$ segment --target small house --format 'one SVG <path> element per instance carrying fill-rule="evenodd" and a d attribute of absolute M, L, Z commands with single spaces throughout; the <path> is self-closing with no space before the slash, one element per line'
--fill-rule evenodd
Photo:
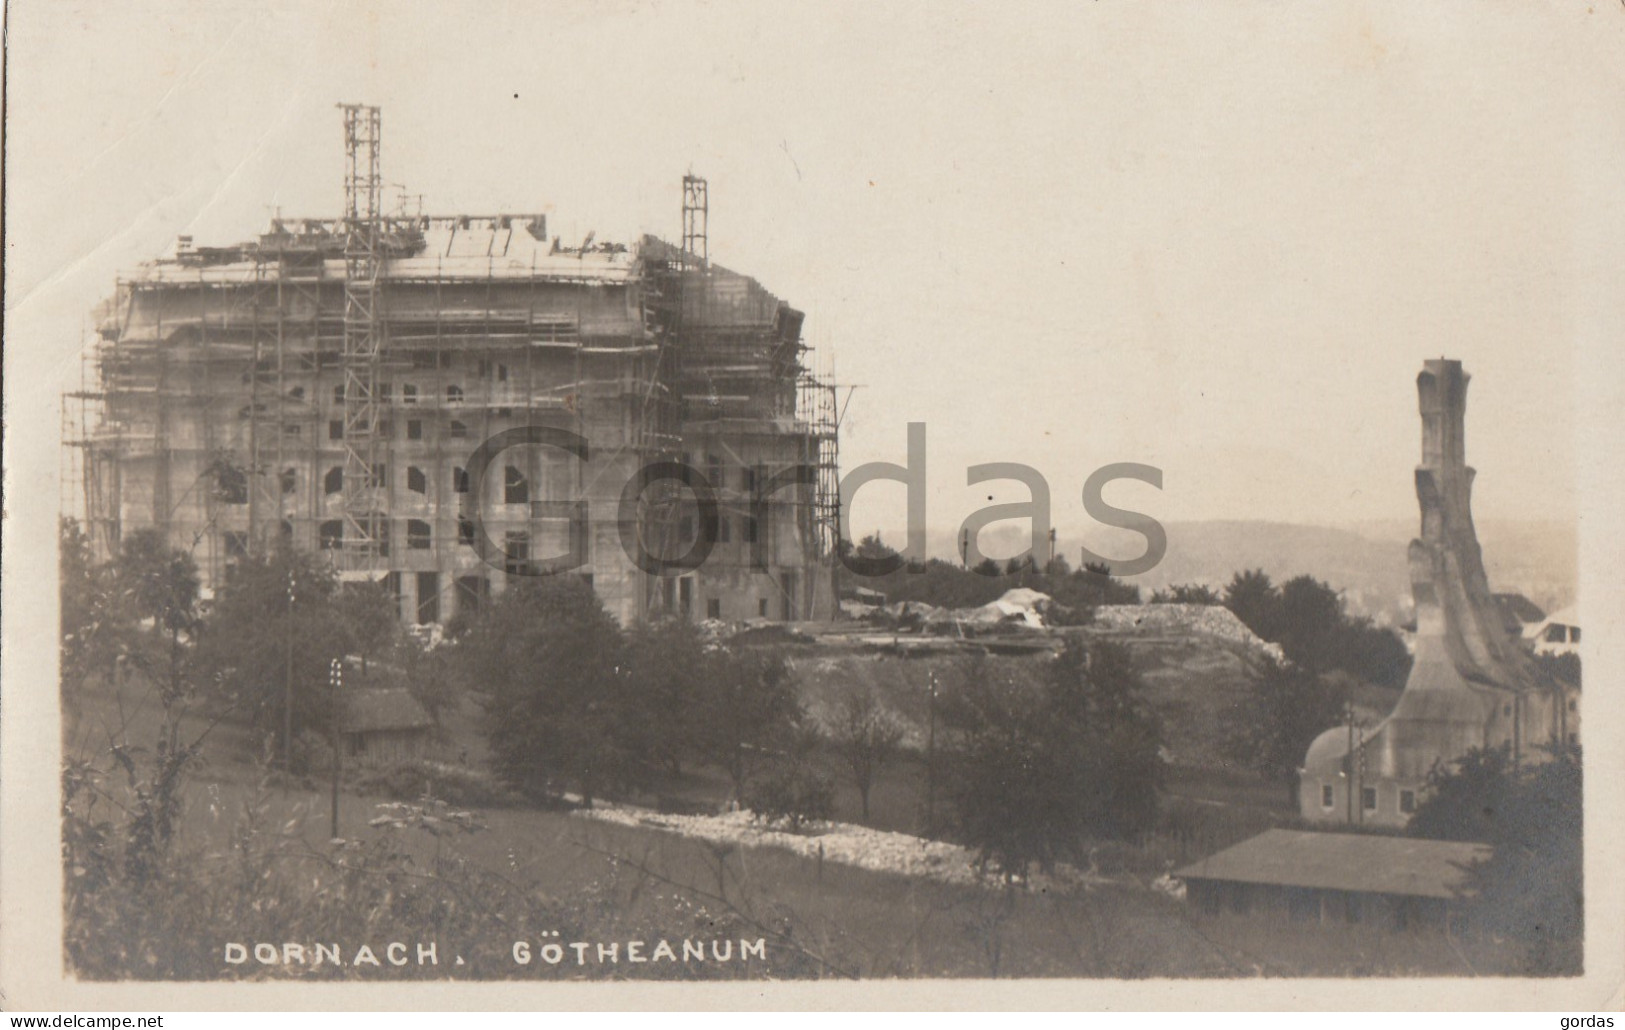
<path fill-rule="evenodd" d="M 1447 927 L 1466 895 L 1469 869 L 1491 857 L 1489 845 L 1366 834 L 1347 834 L 1273 829 L 1174 872 L 1187 886 L 1187 904 L 1206 915 L 1248 914 L 1307 922 L 1373 923 L 1393 927 Z"/>
<path fill-rule="evenodd" d="M 1541 621 L 1527 627 L 1524 632 L 1524 641 L 1531 646 L 1535 653 L 1556 655 L 1578 653 L 1581 637 L 1578 607 L 1570 607 L 1552 614 Z"/>
<path fill-rule="evenodd" d="M 423 757 L 432 734 L 433 720 L 426 709 L 409 690 L 402 688 L 365 688 L 350 692 L 346 698 L 342 724 L 345 758 L 366 765 L 379 765 Z"/>

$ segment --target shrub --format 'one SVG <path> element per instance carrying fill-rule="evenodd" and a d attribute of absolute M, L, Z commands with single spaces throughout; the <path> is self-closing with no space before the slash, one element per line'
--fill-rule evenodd
<path fill-rule="evenodd" d="M 488 772 L 459 765 L 416 759 L 395 763 L 366 773 L 355 780 L 354 787 L 358 793 L 386 796 L 399 801 L 414 801 L 428 796 L 457 805 L 508 806 L 520 804 L 523 798 L 504 786 Z"/>
<path fill-rule="evenodd" d="M 747 797 L 747 805 L 757 817 L 770 825 L 783 823 L 791 832 L 799 832 L 809 823 L 829 821 L 833 815 L 835 790 L 833 779 L 827 774 L 799 762 L 786 762 L 774 768 L 754 785 Z"/>

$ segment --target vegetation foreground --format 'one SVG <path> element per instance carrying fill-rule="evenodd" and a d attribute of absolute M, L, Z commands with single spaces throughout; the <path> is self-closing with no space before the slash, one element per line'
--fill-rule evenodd
<path fill-rule="evenodd" d="M 618 628 L 582 583 L 565 577 L 521 584 L 433 648 L 400 633 L 381 590 L 341 588 L 315 559 L 290 552 L 245 560 L 227 588 L 205 605 L 188 555 L 136 533 L 113 562 L 93 566 L 73 526 L 63 536 L 64 855 L 67 965 L 80 978 L 609 978 L 1363 975 L 1573 971 L 1578 965 L 1578 754 L 1537 780 L 1486 755 L 1441 773 L 1416 823 L 1443 837 L 1496 832 L 1463 822 L 1489 793 L 1511 809 L 1532 796 L 1512 864 L 1485 871 L 1481 885 L 1524 900 L 1481 921 L 1495 932 L 1442 950 L 1424 937 L 1360 925 L 1288 929 L 1194 920 L 1164 875 L 1172 866 L 1292 819 L 1275 788 L 1267 804 L 1252 798 L 1339 706 L 1345 626 L 1340 604 L 1321 604 L 1323 632 L 1303 635 L 1301 621 L 1277 632 L 1290 662 L 1242 703 L 1231 746 L 1250 763 L 1222 776 L 1167 764 L 1163 725 L 1125 648 L 1072 635 L 1055 657 L 1002 663 L 974 655 L 929 678 L 927 741 L 871 685 L 839 691 L 816 717 L 792 678 L 783 647 L 734 647 L 677 625 Z M 605 797 L 679 806 L 697 788 L 701 809 L 725 801 L 791 833 L 815 835 L 834 815 L 959 843 L 977 858 L 980 882 L 948 883 L 842 866 L 816 857 L 579 818 L 569 810 Z M 435 717 L 446 762 L 341 770 L 341 705 L 328 668 L 357 659 L 372 678 L 406 687 Z M 1250 573 L 1231 588 L 1232 611 L 1311 612 Z M 1557 901 L 1528 895 L 1529 873 L 1561 864 Z M 1071 887 L 1030 874 L 1070 865 L 1091 874 Z M 1553 792 L 1573 798 L 1572 817 L 1549 833 Z"/>

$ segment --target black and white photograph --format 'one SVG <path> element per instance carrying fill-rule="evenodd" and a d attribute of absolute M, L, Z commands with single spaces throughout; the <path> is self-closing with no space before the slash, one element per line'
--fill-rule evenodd
<path fill-rule="evenodd" d="M 552 1008 L 567 1004 L 713 1007 L 1482 1008 L 1598 1013 L 1621 1005 L 1620 512 L 1625 364 L 1625 2 L 1082 3 L 414 2 L 10 2 L 6 6 L 4 691 L 0 691 L 0 1007 L 19 1009 Z"/>

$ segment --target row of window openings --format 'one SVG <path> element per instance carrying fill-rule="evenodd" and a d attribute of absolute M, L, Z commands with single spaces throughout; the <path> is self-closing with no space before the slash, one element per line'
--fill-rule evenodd
<path fill-rule="evenodd" d="M 444 387 L 445 401 L 449 404 L 459 404 L 465 399 L 465 392 L 459 384 L 449 384 Z M 402 403 L 415 404 L 420 399 L 418 384 L 406 383 L 402 385 Z M 377 385 L 376 400 L 387 403 L 392 400 L 393 383 L 385 382 Z M 345 384 L 336 384 L 332 391 L 333 403 L 343 404 L 346 397 Z M 294 386 L 287 391 L 288 398 L 296 401 L 305 399 L 305 390 L 303 386 Z M 496 381 L 508 381 L 508 366 L 499 364 L 494 367 Z M 491 375 L 492 370 L 482 360 L 479 374 L 481 378 Z"/>
<path fill-rule="evenodd" d="M 316 371 L 321 368 L 329 368 L 341 366 L 343 359 L 340 351 L 301 351 L 296 354 L 299 369 L 303 371 Z M 449 351 L 415 350 L 409 352 L 412 368 L 420 370 L 449 369 L 453 367 L 453 354 Z M 509 368 L 504 364 L 480 358 L 476 365 L 476 375 L 482 378 L 494 376 L 500 381 L 508 380 Z M 255 367 L 259 373 L 267 373 L 276 371 L 276 358 L 271 356 L 260 358 Z"/>
<path fill-rule="evenodd" d="M 1367 786 L 1361 789 L 1361 807 L 1364 812 L 1376 812 L 1378 805 L 1377 787 Z M 1403 814 L 1413 814 L 1416 809 L 1416 791 L 1402 788 L 1399 792 L 1399 811 Z M 1322 784 L 1321 798 L 1322 808 L 1330 810 L 1336 806 L 1336 787 L 1332 784 Z"/>

